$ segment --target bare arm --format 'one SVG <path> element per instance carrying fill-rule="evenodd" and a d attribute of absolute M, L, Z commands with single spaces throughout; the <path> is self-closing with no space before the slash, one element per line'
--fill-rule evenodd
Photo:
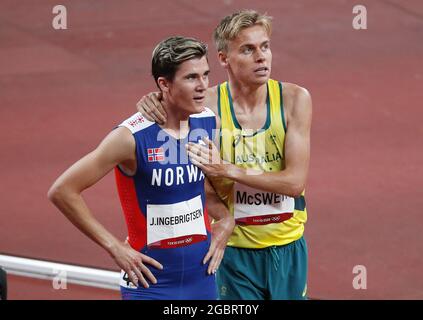
<path fill-rule="evenodd" d="M 209 176 L 220 176 L 228 178 L 251 187 L 277 193 L 295 197 L 300 195 L 305 187 L 308 171 L 310 155 L 310 136 L 312 113 L 312 105 L 311 98 L 308 92 L 302 88 L 298 88 L 295 96 L 290 114 L 288 127 L 285 139 L 285 162 L 286 166 L 284 170 L 277 172 L 261 172 L 257 170 L 245 169 L 232 164 L 216 163 L 216 161 L 210 163 L 210 154 L 217 152 L 217 148 L 209 144 L 209 149 L 203 146 L 190 144 L 189 149 L 189 154 L 193 162 L 197 165 Z M 217 159 L 214 155 L 213 159 Z"/>
<path fill-rule="evenodd" d="M 63 214 L 81 231 L 107 251 L 121 268 L 126 271 L 134 284 L 137 284 L 138 279 L 142 282 L 144 286 L 148 286 L 142 274 L 143 272 L 154 284 L 156 280 L 144 263 L 148 263 L 160 269 L 161 265 L 156 261 L 146 256 L 139 253 L 120 241 L 101 225 L 95 218 L 86 204 L 81 194 L 85 190 L 100 180 L 118 164 L 134 160 L 135 156 L 135 142 L 130 132 L 125 128 L 118 128 L 110 133 L 100 144 L 96 149 L 78 161 L 63 173 L 54 183 L 51 187 L 48 193 L 48 197 Z"/>
<path fill-rule="evenodd" d="M 167 119 L 167 115 L 165 106 L 162 97 L 161 92 L 152 92 L 146 95 L 145 95 L 138 101 L 136 105 L 137 111 L 141 113 L 147 120 L 155 122 L 160 124 L 164 124 Z M 217 116 L 217 87 L 207 88 L 205 106 L 209 107 Z"/>
<path fill-rule="evenodd" d="M 161 92 L 152 92 L 146 95 L 145 95 L 138 101 L 136 105 L 137 111 L 141 113 L 147 120 L 160 124 L 164 124 L 167 119 L 167 114 L 165 110 L 164 103 Z"/>
<path fill-rule="evenodd" d="M 209 215 L 214 219 L 214 221 L 211 226 L 212 239 L 210 247 L 208 252 L 203 260 L 203 263 L 207 263 L 207 261 L 211 259 L 208 269 L 208 274 L 215 273 L 221 263 L 228 240 L 232 233 L 235 224 L 233 216 L 230 214 L 229 210 L 216 193 L 216 192 L 211 183 L 206 178 L 205 182 L 206 202 Z M 215 143 L 219 142 L 220 119 L 216 114 L 216 122 Z"/>
<path fill-rule="evenodd" d="M 211 225 L 212 231 L 212 240 L 210 248 L 203 261 L 205 264 L 211 257 L 211 260 L 208 269 L 208 274 L 215 273 L 223 257 L 227 242 L 233 230 L 235 223 L 232 215 L 230 214 L 228 209 L 218 196 L 207 178 L 205 181 L 206 202 L 209 215 L 215 220 Z"/>

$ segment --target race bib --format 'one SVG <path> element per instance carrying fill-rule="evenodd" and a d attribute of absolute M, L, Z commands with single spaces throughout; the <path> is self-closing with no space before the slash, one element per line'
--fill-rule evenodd
<path fill-rule="evenodd" d="M 119 281 L 120 286 L 131 289 L 135 289 L 137 288 L 131 281 L 127 273 L 123 270 L 121 270 Z"/>
<path fill-rule="evenodd" d="M 242 225 L 264 225 L 272 223 L 279 223 L 289 219 L 293 216 L 295 204 L 294 198 L 284 195 L 277 194 L 256 189 L 239 183 L 234 183 L 234 215 L 236 223 Z"/>
<path fill-rule="evenodd" d="M 147 245 L 150 247 L 169 248 L 185 246 L 198 242 L 206 240 L 207 236 L 203 208 L 201 199 L 201 195 L 189 200 L 177 203 L 161 205 L 147 204 Z"/>

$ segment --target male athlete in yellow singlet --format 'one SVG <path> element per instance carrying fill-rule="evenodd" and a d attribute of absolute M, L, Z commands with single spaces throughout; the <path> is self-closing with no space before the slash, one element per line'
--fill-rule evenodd
<path fill-rule="evenodd" d="M 234 216 L 236 226 L 228 243 L 222 263 L 217 273 L 217 279 L 220 299 L 305 299 L 307 288 L 307 249 L 303 234 L 307 217 L 304 194 L 310 155 L 310 133 L 312 113 L 311 98 L 307 90 L 294 84 L 280 82 L 270 79 L 272 56 L 270 46 L 271 18 L 251 10 L 243 10 L 224 18 L 214 31 L 220 64 L 227 70 L 228 81 L 208 90 L 206 105 L 218 114 L 221 129 L 220 142 L 220 158 L 218 149 L 208 140 L 205 145 L 188 145 L 190 157 L 207 175 L 219 195 L 225 202 Z M 166 114 L 155 94 L 149 94 L 138 103 L 138 110 L 153 120 L 163 123 Z"/>

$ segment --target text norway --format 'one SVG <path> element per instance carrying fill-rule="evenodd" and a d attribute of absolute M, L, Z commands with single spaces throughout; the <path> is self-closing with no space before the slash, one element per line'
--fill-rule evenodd
<path fill-rule="evenodd" d="M 167 186 L 171 186 L 175 184 L 177 185 L 184 184 L 186 179 L 187 179 L 189 183 L 204 180 L 205 177 L 202 171 L 195 166 L 191 164 L 191 165 L 185 165 L 186 171 L 183 166 L 178 166 L 174 168 L 166 168 L 163 175 L 163 169 L 159 168 L 160 169 L 153 169 L 151 183 L 152 186 L 161 186 L 163 182 Z"/>

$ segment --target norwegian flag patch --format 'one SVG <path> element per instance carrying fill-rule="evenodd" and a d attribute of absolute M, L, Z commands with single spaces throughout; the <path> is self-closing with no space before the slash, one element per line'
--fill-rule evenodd
<path fill-rule="evenodd" d="M 164 159 L 164 153 L 163 148 L 147 148 L 148 162 L 152 162 L 163 161 Z"/>

